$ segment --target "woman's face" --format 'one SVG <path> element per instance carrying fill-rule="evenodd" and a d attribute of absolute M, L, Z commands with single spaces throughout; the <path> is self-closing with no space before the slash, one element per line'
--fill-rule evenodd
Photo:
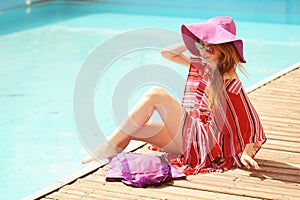
<path fill-rule="evenodd" d="M 219 58 L 219 57 L 221 53 L 214 48 L 214 45 L 210 44 L 207 43 L 200 40 L 200 41 L 196 43 L 196 46 L 200 53 L 200 57 L 201 57 L 203 62 L 205 63 L 217 65 Z"/>

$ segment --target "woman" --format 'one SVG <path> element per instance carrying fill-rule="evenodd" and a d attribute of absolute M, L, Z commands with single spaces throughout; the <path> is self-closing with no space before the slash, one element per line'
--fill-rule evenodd
<path fill-rule="evenodd" d="M 241 167 L 242 163 L 246 168 L 252 167 L 259 169 L 258 164 L 253 158 L 262 145 L 266 140 L 261 123 L 240 82 L 236 70 L 237 66 L 244 72 L 243 67 L 239 64 L 246 62 L 243 55 L 243 41 L 236 36 L 236 29 L 234 21 L 229 17 L 214 17 L 203 23 L 196 24 L 182 25 L 182 33 L 184 44 L 167 49 L 162 50 L 162 56 L 172 61 L 189 67 L 189 73 L 186 84 L 182 104 L 178 103 L 167 91 L 159 87 L 154 87 L 144 94 L 122 125 L 109 137 L 108 141 L 97 150 L 96 157 L 101 158 L 120 152 L 128 145 L 131 140 L 138 140 L 147 142 L 164 151 L 180 155 L 177 160 L 172 160 L 173 164 L 178 166 L 187 174 L 194 174 L 212 171 L 224 171 L 233 166 Z M 162 117 L 162 122 L 156 122 L 149 120 L 155 110 Z M 186 49 L 193 55 L 189 58 L 183 54 Z M 88 163 L 96 158 L 88 157 L 82 163 Z"/>

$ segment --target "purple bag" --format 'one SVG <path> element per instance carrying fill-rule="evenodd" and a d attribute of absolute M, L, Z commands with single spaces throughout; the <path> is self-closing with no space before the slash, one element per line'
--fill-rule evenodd
<path fill-rule="evenodd" d="M 114 155 L 109 158 L 109 169 L 106 175 L 106 181 L 121 181 L 125 184 L 131 186 L 140 188 L 155 185 L 157 185 L 171 181 L 173 179 L 185 178 L 186 176 L 176 168 L 170 164 L 165 156 L 157 156 L 144 154 L 128 153 L 122 153 L 124 152 Z"/>

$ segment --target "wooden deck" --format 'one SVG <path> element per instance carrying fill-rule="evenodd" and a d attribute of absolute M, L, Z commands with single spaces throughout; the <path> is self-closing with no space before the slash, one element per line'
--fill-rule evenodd
<path fill-rule="evenodd" d="M 248 93 L 261 118 L 268 140 L 256 157 L 256 158 L 262 169 L 261 171 L 255 171 L 243 169 L 233 169 L 223 173 L 213 173 L 202 175 L 192 176 L 188 176 L 187 180 L 175 181 L 159 187 L 154 187 L 142 189 L 134 188 L 126 186 L 121 183 L 111 183 L 105 182 L 105 175 L 107 166 L 95 170 L 56 190 L 42 196 L 38 199 L 48 200 L 52 199 L 68 199 L 72 200 L 85 199 L 89 200 L 102 199 L 240 199 L 300 199 L 300 90 L 300 68 L 296 67 L 295 69 Z M 145 151 L 143 148 L 137 151 Z"/>

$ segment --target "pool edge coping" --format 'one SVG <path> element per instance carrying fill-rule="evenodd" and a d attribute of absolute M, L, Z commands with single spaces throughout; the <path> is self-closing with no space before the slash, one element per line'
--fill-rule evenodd
<path fill-rule="evenodd" d="M 300 67 L 300 61 L 296 63 L 272 75 L 267 77 L 268 78 L 263 79 L 260 81 L 256 83 L 251 85 L 245 89 L 247 94 L 251 93 L 265 85 L 286 74 L 294 70 L 295 70 Z"/>
<path fill-rule="evenodd" d="M 103 159 L 103 160 L 88 166 L 85 168 L 60 180 L 53 184 L 35 192 L 34 193 L 23 198 L 23 200 L 27 200 L 36 199 L 46 195 L 59 189 L 60 188 L 77 180 L 78 178 L 83 177 L 105 165 L 108 163 L 107 159 Z M 247 93 L 247 94 L 251 93 L 269 83 L 283 76 L 288 73 L 293 71 L 300 67 L 300 61 L 296 63 L 260 81 L 250 86 L 245 89 Z M 140 148 L 147 143 L 143 142 L 135 142 L 137 143 L 133 145 L 126 149 L 126 153 L 127 152 L 133 151 Z"/>
<path fill-rule="evenodd" d="M 62 187 L 75 181 L 79 178 L 86 176 L 96 170 L 108 164 L 108 159 L 104 159 L 92 164 L 87 164 L 87 166 L 79 171 L 72 174 L 63 178 L 52 184 L 29 195 L 21 199 L 24 200 L 29 200 L 36 199 L 51 193 L 61 188 Z M 134 151 L 140 148 L 146 144 L 145 142 L 135 141 L 133 145 L 131 145 L 123 151 L 128 152 Z"/>

